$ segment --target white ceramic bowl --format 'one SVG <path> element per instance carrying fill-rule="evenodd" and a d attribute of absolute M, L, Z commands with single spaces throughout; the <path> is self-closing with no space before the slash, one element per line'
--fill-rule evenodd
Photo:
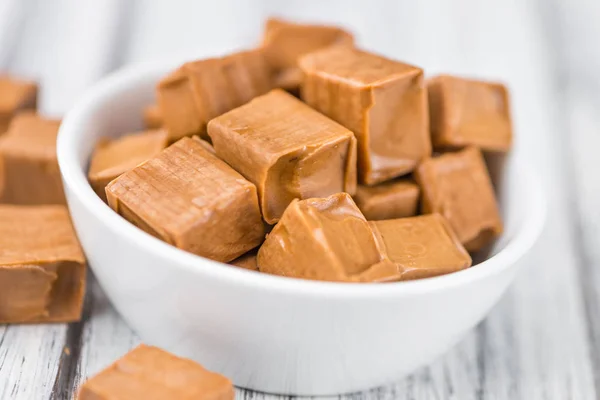
<path fill-rule="evenodd" d="M 131 66 L 110 76 L 95 86 L 64 119 L 58 139 L 58 159 L 74 224 L 94 274 L 120 314 L 145 342 L 196 360 L 208 368 L 229 376 L 237 386 L 272 393 L 314 395 L 346 393 L 373 387 L 398 379 L 446 351 L 482 319 L 503 293 L 515 275 L 518 260 L 531 248 L 543 226 L 545 204 L 540 187 L 525 165 L 511 159 L 508 167 L 502 204 L 506 229 L 495 256 L 472 268 L 441 277 L 387 284 L 347 284 L 305 281 L 262 274 L 224 265 L 177 249 L 143 232 L 117 215 L 94 194 L 86 179 L 88 159 L 97 139 L 102 136 L 116 137 L 125 132 L 141 128 L 141 109 L 153 101 L 155 83 L 178 63 Z"/>

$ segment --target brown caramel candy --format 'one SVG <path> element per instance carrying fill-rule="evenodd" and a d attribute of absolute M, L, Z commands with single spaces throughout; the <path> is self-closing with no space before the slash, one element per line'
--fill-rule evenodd
<path fill-rule="evenodd" d="M 473 145 L 487 151 L 506 152 L 510 149 L 512 141 L 512 133 L 508 93 L 506 87 L 499 83 L 486 82 L 461 78 L 452 76 L 442 75 L 428 81 L 431 132 L 433 145 L 436 149 L 459 148 Z"/>
<path fill-rule="evenodd" d="M 273 86 L 272 72 L 261 51 L 253 50 L 234 54 L 221 58 L 208 59 L 186 63 L 161 81 L 157 87 L 159 105 L 162 113 L 165 127 L 169 133 L 169 140 L 174 141 L 184 136 L 199 135 L 204 139 L 208 139 L 206 128 L 208 122 L 212 119 L 245 103 L 253 98 L 269 91 Z"/>
<path fill-rule="evenodd" d="M 358 185 L 354 199 L 357 205 L 367 220 L 380 220 L 409 217 L 416 215 L 418 210 L 419 188 L 415 183 L 407 179 L 398 180 L 387 182 L 373 186 Z"/>
<path fill-rule="evenodd" d="M 65 200 L 61 178 L 56 155 L 56 142 L 60 121 L 43 118 L 31 112 L 24 112 L 14 118 L 7 133 L 0 138 L 0 165 L 0 171 L 4 173 L 0 180 L 0 203 L 5 203 L 29 205 L 42 204 L 64 204 Z"/>
<path fill-rule="evenodd" d="M 423 71 L 419 68 L 352 48 L 338 46 L 305 55 L 300 59 L 299 64 L 305 75 L 301 90 L 301 96 L 306 103 L 353 131 L 358 141 L 358 174 L 360 182 L 370 186 L 411 172 L 419 162 L 431 154 L 431 149 L 427 100 L 427 93 L 423 80 Z"/>
<path fill-rule="evenodd" d="M 352 281 L 385 280 L 379 272 L 371 269 L 388 269 L 390 262 L 385 266 L 380 265 L 382 259 L 375 237 L 365 218 L 347 193 L 339 193 L 326 198 L 314 198 L 300 201 L 294 200 L 285 211 L 281 219 L 268 236 L 258 252 L 258 263 L 260 271 L 283 276 L 326 281 Z M 397 268 L 392 265 L 391 274 L 397 275 Z"/>
<path fill-rule="evenodd" d="M 257 186 L 263 217 L 268 224 L 276 223 L 292 200 L 326 196 L 343 191 L 354 193 L 356 185 L 356 140 L 349 130 L 312 109 L 291 95 L 281 90 L 277 89 L 210 121 L 208 130 L 217 155 Z"/>
<path fill-rule="evenodd" d="M 85 280 L 86 274 L 85 259 L 72 227 L 66 207 L 57 205 L 35 206 L 0 205 L 0 323 L 53 322 L 67 322 L 80 320 L 85 288 Z"/>
<path fill-rule="evenodd" d="M 167 133 L 163 130 L 152 130 L 129 134 L 114 140 L 109 140 L 103 139 L 97 145 L 92 157 L 88 174 L 88 178 L 92 187 L 101 199 L 106 200 L 105 187 L 113 180 L 125 172 L 130 170 L 154 156 L 167 147 Z"/>
<path fill-rule="evenodd" d="M 158 348 L 142 344 L 125 355 L 110 366 L 85 382 L 80 391 L 78 399 L 85 400 L 160 399 L 229 400 L 234 400 L 235 391 L 230 380 L 219 374 L 207 370 L 197 363 L 189 359 L 178 357 Z"/>
<path fill-rule="evenodd" d="M 502 223 L 492 185 L 480 150 L 474 147 L 469 147 L 459 152 L 446 154 L 424 161 L 415 172 L 415 177 L 421 188 L 422 198 L 422 213 L 439 213 L 446 217 L 461 243 L 470 251 L 477 251 L 489 243 L 502 232 Z"/>
<path fill-rule="evenodd" d="M 257 251 L 253 250 L 245 254 L 230 262 L 231 265 L 250 270 L 258 271 L 257 256 Z"/>
<path fill-rule="evenodd" d="M 36 83 L 0 75 L 0 135 L 4 133 L 8 128 L 11 120 L 17 112 L 24 110 L 35 110 L 37 107 L 37 97 L 38 89 Z"/>
<path fill-rule="evenodd" d="M 431 214 L 414 217 L 368 222 L 378 240 L 384 256 L 397 266 L 402 280 L 425 278 L 454 272 L 471 266 L 471 258 L 455 235 L 446 219 L 438 214 Z"/>
<path fill-rule="evenodd" d="M 144 126 L 148 129 L 157 129 L 163 127 L 163 120 L 162 113 L 158 105 L 150 105 L 145 108 L 143 112 L 143 116 Z"/>
<path fill-rule="evenodd" d="M 181 249 L 222 262 L 229 262 L 261 244 L 264 236 L 264 227 L 259 208 L 256 187 L 245 179 L 212 153 L 197 138 L 183 138 L 146 162 L 118 177 L 105 188 L 109 206 L 139 228 Z"/>

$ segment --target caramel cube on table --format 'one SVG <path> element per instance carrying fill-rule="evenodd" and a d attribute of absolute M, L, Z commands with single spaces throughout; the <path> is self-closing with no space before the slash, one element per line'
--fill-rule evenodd
<path fill-rule="evenodd" d="M 437 149 L 456 149 L 471 146 L 475 146 L 485 151 L 506 152 L 511 148 L 512 140 L 512 132 L 508 92 L 505 86 L 499 83 L 480 81 L 445 75 L 430 79 L 427 83 L 429 97 L 430 119 L 433 146 Z"/>
<path fill-rule="evenodd" d="M 14 118 L 7 133 L 0 137 L 0 165 L 0 194 L 0 203 L 5 203 L 29 205 L 44 204 L 64 204 L 65 200 L 61 177 L 56 154 L 56 142 L 60 121 L 44 118 L 31 112 L 24 112 Z"/>
<path fill-rule="evenodd" d="M 207 370 L 197 363 L 189 359 L 178 357 L 158 348 L 141 344 L 110 366 L 85 382 L 80 391 L 78 400 L 166 399 L 213 400 L 233 400 L 235 394 L 233 386 L 230 380 L 219 374 Z"/>
<path fill-rule="evenodd" d="M 354 199 L 357 205 L 367 220 L 380 220 L 409 217 L 417 214 L 419 202 L 419 188 L 416 183 L 408 179 L 398 179 L 400 180 L 391 181 L 372 186 L 358 185 Z"/>
<path fill-rule="evenodd" d="M 113 180 L 105 189 L 109 206 L 130 222 L 150 234 L 183 250 L 221 262 L 229 262 L 259 245 L 264 237 L 265 228 L 259 210 L 256 187 L 211 152 L 198 138 L 183 138 L 144 163 Z"/>
<path fill-rule="evenodd" d="M 245 103 L 253 98 L 269 91 L 273 86 L 272 70 L 260 50 L 251 50 L 222 57 L 190 62 L 184 64 L 160 82 L 157 89 L 158 101 L 161 111 L 165 127 L 169 134 L 170 142 L 185 136 L 198 135 L 204 139 L 208 139 L 206 128 L 208 122 L 212 119 Z"/>
<path fill-rule="evenodd" d="M 33 82 L 23 80 L 7 76 L 0 75 L 0 136 L 8 129 L 11 119 L 19 112 L 25 110 L 35 110 L 37 107 L 37 97 L 38 89 L 37 85 Z"/>
<path fill-rule="evenodd" d="M 431 154 L 427 98 L 422 69 L 356 49 L 336 46 L 308 54 L 300 58 L 299 64 L 305 75 L 301 90 L 301 97 L 307 104 L 353 131 L 358 141 L 358 174 L 360 183 L 373 185 L 411 172 L 419 162 Z"/>
<path fill-rule="evenodd" d="M 67 207 L 56 205 L 34 206 L 0 205 L 0 323 L 61 322 L 75 321 L 80 319 L 85 289 L 86 270 L 85 259 L 72 227 Z"/>
<path fill-rule="evenodd" d="M 134 168 L 154 156 L 167 147 L 167 132 L 163 130 L 151 130 L 135 133 L 127 134 L 117 139 L 111 140 L 103 139 L 97 145 L 91 159 L 90 168 L 88 174 L 88 178 L 92 187 L 98 195 L 106 202 L 106 198 L 105 189 L 108 184 L 122 174 Z"/>
<path fill-rule="evenodd" d="M 480 150 L 474 147 L 470 147 L 455 153 L 446 153 L 438 157 L 429 159 L 423 162 L 415 172 L 415 177 L 421 188 L 422 197 L 421 204 L 423 213 L 439 213 L 445 217 L 461 242 L 468 251 L 478 251 L 488 244 L 502 232 L 502 223 L 492 184 Z"/>
<path fill-rule="evenodd" d="M 146 107 L 143 112 L 143 116 L 144 126 L 148 129 L 157 129 L 162 127 L 164 122 L 161 110 L 159 106 L 155 104 L 156 105 L 151 105 Z"/>
<path fill-rule="evenodd" d="M 276 223 L 292 200 L 326 196 L 343 191 L 353 194 L 356 188 L 356 141 L 351 131 L 319 113 L 286 92 L 276 89 L 244 105 L 210 121 L 208 130 L 217 155 L 257 186 L 263 217 L 268 224 Z"/>
<path fill-rule="evenodd" d="M 454 233 L 446 219 L 438 213 L 420 216 L 369 222 L 377 238 L 385 258 L 389 260 L 397 266 L 402 280 L 416 279 L 437 276 L 461 270 L 471 266 L 471 258 Z"/>

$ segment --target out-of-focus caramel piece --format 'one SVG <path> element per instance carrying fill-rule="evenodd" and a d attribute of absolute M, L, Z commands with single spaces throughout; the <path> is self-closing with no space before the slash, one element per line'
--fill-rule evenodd
<path fill-rule="evenodd" d="M 446 219 L 438 213 L 413 217 L 368 222 L 380 244 L 380 248 L 386 259 L 390 260 L 400 270 L 400 280 L 416 279 L 437 276 L 457 271 L 471 266 L 471 258 L 454 233 Z"/>
<path fill-rule="evenodd" d="M 105 187 L 113 180 L 125 172 L 130 170 L 154 156 L 167 147 L 167 133 L 163 130 L 150 130 L 147 131 L 132 133 L 113 140 L 101 139 L 97 145 L 92 157 L 88 174 L 88 178 L 92 187 L 101 199 L 106 200 Z"/>
<path fill-rule="evenodd" d="M 415 177 L 421 188 L 421 204 L 423 213 L 439 213 L 446 217 L 457 236 L 466 249 L 470 251 L 477 251 L 489 243 L 502 232 L 502 223 L 497 203 L 489 176 L 480 150 L 474 147 L 470 147 L 455 153 L 447 153 L 435 158 L 428 159 L 421 164 L 415 172 Z"/>
<path fill-rule="evenodd" d="M 258 271 L 257 256 L 257 250 L 253 250 L 245 254 L 230 262 L 231 265 L 250 270 Z"/>
<path fill-rule="evenodd" d="M 382 264 L 383 259 L 374 235 L 363 215 L 347 193 L 339 193 L 326 198 L 316 198 L 299 201 L 295 199 L 285 211 L 281 219 L 268 236 L 258 252 L 258 264 L 260 271 L 283 276 L 316 280 L 335 281 L 383 281 L 388 280 L 383 271 L 397 278 L 397 269 L 389 263 Z"/>
<path fill-rule="evenodd" d="M 430 119 L 433 146 L 437 149 L 460 148 L 468 146 L 475 146 L 485 151 L 506 152 L 511 148 L 512 140 L 512 133 L 508 92 L 505 86 L 499 83 L 479 81 L 446 75 L 442 75 L 431 79 L 427 82 L 429 97 Z"/>
<path fill-rule="evenodd" d="M 235 394 L 233 386 L 230 380 L 219 374 L 207 370 L 197 363 L 189 359 L 178 357 L 158 348 L 142 344 L 125 355 L 107 368 L 85 382 L 80 391 L 78 399 L 85 400 L 160 399 L 233 400 Z"/>
<path fill-rule="evenodd" d="M 72 227 L 66 207 L 57 205 L 35 206 L 0 205 L 0 323 L 57 322 L 75 321 L 80 319 L 85 289 L 86 266 L 85 259 Z"/>
<path fill-rule="evenodd" d="M 317 112 L 286 92 L 277 89 L 210 121 L 208 130 L 217 155 L 257 186 L 264 220 L 270 224 L 276 223 L 292 200 L 326 196 L 343 191 L 354 193 L 356 186 L 356 141 L 351 131 Z"/>
<path fill-rule="evenodd" d="M 24 110 L 35 110 L 37 107 L 37 98 L 38 88 L 36 83 L 15 78 L 3 75 L 0 75 L 0 136 L 8 129 L 11 120 L 17 112 Z"/>
<path fill-rule="evenodd" d="M 156 104 L 145 107 L 143 112 L 143 116 L 144 126 L 148 129 L 158 129 L 162 127 L 164 123 L 162 113 L 159 106 Z"/>
<path fill-rule="evenodd" d="M 422 69 L 353 48 L 335 46 L 300 57 L 299 64 L 305 75 L 301 90 L 302 99 L 309 105 L 353 131 L 358 141 L 358 176 L 361 183 L 371 185 L 411 172 L 419 162 L 431 154 L 427 98 Z"/>
<path fill-rule="evenodd" d="M 11 123 L 8 131 L 0 139 L 0 163 L 4 163 L 0 169 L 3 173 L 0 197 L 0 203 L 31 205 L 40 204 L 64 204 L 65 200 L 61 178 L 56 155 L 56 142 L 60 121 L 44 118 L 31 112 L 24 112 L 16 116 Z"/>
<path fill-rule="evenodd" d="M 183 138 L 144 163 L 113 180 L 105 189 L 109 206 L 139 228 L 181 249 L 222 262 L 228 262 L 256 247 L 262 242 L 265 228 L 259 210 L 256 187 L 218 158 L 197 138 Z"/>
<path fill-rule="evenodd" d="M 174 141 L 184 136 L 199 135 L 204 139 L 208 139 L 206 128 L 208 122 L 212 119 L 249 101 L 253 98 L 269 91 L 274 85 L 272 71 L 261 50 L 252 50 L 233 54 L 225 57 L 195 61 L 186 63 L 161 81 L 157 89 L 158 101 L 161 111 L 165 127 L 169 134 L 169 140 Z"/>
<path fill-rule="evenodd" d="M 409 217 L 417 214 L 419 197 L 419 188 L 417 184 L 407 179 L 402 179 L 391 181 L 373 186 L 358 185 L 354 199 L 357 205 L 367 220 L 380 220 Z"/>

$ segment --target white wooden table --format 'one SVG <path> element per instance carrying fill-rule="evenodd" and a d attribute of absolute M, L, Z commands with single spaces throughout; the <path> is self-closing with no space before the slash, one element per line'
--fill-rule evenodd
<path fill-rule="evenodd" d="M 524 267 L 511 289 L 486 319 L 446 355 L 411 376 L 381 388 L 350 396 L 371 399 L 596 399 L 600 394 L 600 183 L 597 172 L 600 167 L 600 47 L 596 44 L 600 35 L 600 3 L 596 0 L 497 0 L 370 1 L 355 9 L 349 1 L 221 0 L 217 2 L 117 0 L 0 0 L 0 70 L 38 78 L 43 86 L 42 111 L 60 117 L 94 81 L 123 64 L 178 54 L 213 54 L 257 42 L 263 18 L 270 14 L 341 23 L 355 30 L 361 45 L 424 67 L 429 72 L 443 71 L 502 79 L 511 86 L 518 152 L 526 153 L 538 171 L 548 194 L 549 212 L 545 232 L 533 251 L 523 261 Z M 122 321 L 94 282 L 88 292 L 83 321 L 67 325 L 0 326 L 0 399 L 70 399 L 81 383 L 137 344 L 140 340 Z M 239 390 L 240 399 L 276 397 Z"/>

